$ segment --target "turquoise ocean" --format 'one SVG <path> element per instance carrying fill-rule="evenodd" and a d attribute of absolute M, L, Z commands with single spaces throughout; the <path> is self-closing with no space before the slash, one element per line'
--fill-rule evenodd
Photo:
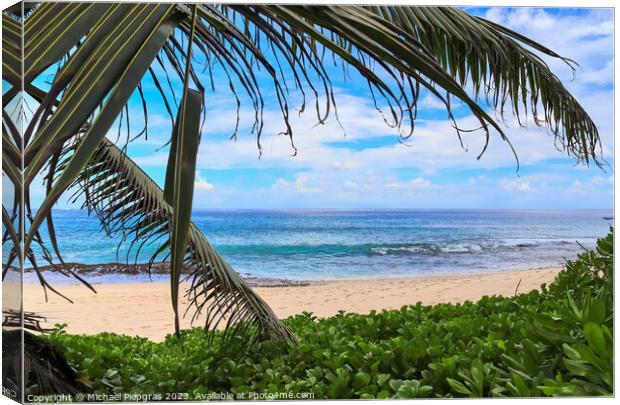
<path fill-rule="evenodd" d="M 431 276 L 535 268 L 561 265 L 584 249 L 593 247 L 597 238 L 604 236 L 612 224 L 613 210 L 197 210 L 193 212 L 193 221 L 226 260 L 242 275 L 300 280 Z M 97 219 L 80 210 L 54 210 L 57 237 L 65 261 L 87 264 L 103 264 L 115 262 L 147 262 L 156 246 L 145 246 L 139 256 L 127 255 L 127 243 L 118 247 L 118 239 L 108 237 L 101 229 Z M 104 275 L 105 282 L 149 279 L 147 275 L 131 276 L 123 274 Z"/>

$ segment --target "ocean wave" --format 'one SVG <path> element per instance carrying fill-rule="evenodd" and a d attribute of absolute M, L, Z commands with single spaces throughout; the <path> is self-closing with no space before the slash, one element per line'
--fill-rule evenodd
<path fill-rule="evenodd" d="M 500 241 L 468 242 L 436 243 L 426 243 L 402 245 L 386 245 L 371 247 L 368 251 L 368 255 L 415 255 L 419 254 L 426 255 L 451 254 L 468 254 L 487 253 L 499 251 L 516 250 L 524 250 L 555 246 L 566 246 L 575 244 L 575 241 L 559 240 L 526 241 L 518 240 L 502 240 Z"/>
<path fill-rule="evenodd" d="M 453 244 L 417 244 L 401 246 L 380 246 L 370 248 L 368 252 L 371 255 L 379 255 L 383 256 L 388 255 L 428 254 L 453 253 L 473 253 L 493 249 L 490 247 L 484 246 L 477 244 L 470 244 L 457 243 Z"/>
<path fill-rule="evenodd" d="M 404 243 L 338 243 L 320 243 L 276 244 L 272 243 L 262 244 L 238 244 L 218 245 L 217 249 L 225 256 L 236 257 L 277 257 L 282 259 L 296 257 L 338 257 L 366 255 L 370 256 L 405 255 L 422 255 L 426 256 L 456 254 L 490 254 L 515 251 L 526 252 L 531 250 L 550 249 L 563 250 L 576 245 L 575 241 L 557 238 L 549 239 L 501 238 L 495 239 L 489 238 L 487 239 L 470 239 L 446 241 L 427 241 Z"/>

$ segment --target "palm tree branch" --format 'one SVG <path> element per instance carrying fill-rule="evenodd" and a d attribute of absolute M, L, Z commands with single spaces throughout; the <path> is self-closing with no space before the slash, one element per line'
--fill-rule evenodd
<path fill-rule="evenodd" d="M 529 109 L 535 125 L 545 125 L 561 144 L 566 153 L 585 163 L 592 159 L 598 163 L 597 158 L 602 152 L 597 128 L 589 115 L 538 55 L 530 51 L 528 47 L 544 55 L 564 61 L 573 71 L 575 62 L 524 36 L 488 20 L 470 15 L 460 9 L 447 7 L 406 7 L 374 6 L 370 8 L 381 17 L 405 30 L 436 55 L 436 60 L 455 78 L 464 86 L 470 86 L 475 97 L 483 97 L 489 106 L 497 111 L 504 120 L 507 106 L 518 121 L 527 120 Z"/>
<path fill-rule="evenodd" d="M 157 246 L 156 252 L 149 261 L 150 266 L 158 260 L 165 260 L 168 256 L 173 208 L 165 199 L 163 191 L 149 176 L 116 146 L 105 139 L 73 185 L 79 188 L 78 195 L 84 198 L 83 207 L 95 214 L 108 230 L 121 236 L 121 243 L 130 242 L 131 246 L 149 244 Z M 194 312 L 192 320 L 206 309 L 206 330 L 213 330 L 224 325 L 218 320 L 222 317 L 227 319 L 226 328 L 231 336 L 237 334 L 231 330 L 234 322 L 236 328 L 246 328 L 253 338 L 260 332 L 277 339 L 288 340 L 293 339 L 291 332 L 281 324 L 267 304 L 253 291 L 208 242 L 193 222 L 190 227 L 188 248 L 184 255 L 183 266 L 187 272 L 185 278 L 190 284 L 186 295 Z M 135 248 L 136 260 L 141 250 Z"/>

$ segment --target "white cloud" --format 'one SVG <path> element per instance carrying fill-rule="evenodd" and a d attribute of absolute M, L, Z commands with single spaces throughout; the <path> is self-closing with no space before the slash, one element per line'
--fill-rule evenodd
<path fill-rule="evenodd" d="M 599 68 L 590 67 L 584 68 L 583 72 L 580 73 L 580 80 L 583 84 L 606 85 L 611 85 L 613 82 L 613 61 L 609 60 L 603 67 Z"/>
<path fill-rule="evenodd" d="M 348 189 L 356 189 L 358 188 L 358 184 L 352 181 L 348 180 L 347 179 L 344 183 L 344 187 Z"/>
<path fill-rule="evenodd" d="M 444 103 L 438 98 L 429 94 L 421 100 L 420 105 L 421 108 L 430 109 L 434 109 L 443 110 L 446 108 Z"/>
<path fill-rule="evenodd" d="M 292 183 L 282 178 L 277 179 L 275 183 L 272 185 L 272 189 L 279 190 L 292 190 L 296 192 L 303 193 L 317 193 L 321 191 L 321 188 L 308 186 L 310 179 L 309 175 L 305 174 L 298 174 L 294 182 Z"/>
<path fill-rule="evenodd" d="M 196 173 L 194 185 L 195 189 L 200 190 L 205 190 L 209 191 L 214 189 L 215 187 L 213 184 L 209 183 L 206 179 L 202 177 L 199 171 L 196 171 Z"/>
<path fill-rule="evenodd" d="M 579 180 L 575 180 L 571 185 L 568 190 L 569 195 L 570 194 L 579 194 L 583 195 L 588 194 L 588 190 L 583 183 Z"/>
<path fill-rule="evenodd" d="M 276 180 L 277 181 L 273 184 L 272 188 L 277 189 L 287 188 L 290 187 L 290 183 L 286 180 L 282 178 L 280 178 Z"/>
<path fill-rule="evenodd" d="M 425 179 L 421 178 L 415 178 L 417 179 L 413 179 L 410 183 L 412 187 L 419 188 L 424 188 L 428 187 L 431 183 L 431 182 Z"/>
<path fill-rule="evenodd" d="M 244 128 L 250 128 L 254 114 L 247 106 L 241 112 L 241 129 L 238 142 L 231 142 L 210 135 L 225 133 L 233 129 L 236 113 L 229 103 L 222 102 L 223 97 L 216 97 L 217 103 L 210 103 L 198 164 L 202 168 L 219 169 L 248 167 L 265 168 L 309 168 L 313 174 L 329 168 L 339 170 L 360 170 L 371 167 L 379 172 L 406 167 L 419 168 L 426 178 L 446 168 L 475 169 L 488 169 L 512 166 L 516 168 L 516 163 L 507 144 L 496 134 L 492 134 L 488 150 L 479 162 L 476 158 L 483 146 L 484 135 L 481 131 L 462 135 L 467 152 L 461 148 L 453 127 L 444 119 L 418 120 L 415 133 L 408 143 L 410 147 L 399 144 L 377 148 L 358 150 L 328 147 L 326 141 L 361 140 L 366 138 L 389 135 L 397 136 L 395 130 L 388 128 L 368 98 L 346 94 L 340 89 L 335 89 L 339 115 L 346 134 L 331 115 L 325 124 L 315 127 L 316 117 L 311 107 L 300 117 L 292 113 L 291 119 L 298 155 L 292 159 L 292 150 L 288 138 L 276 135 L 283 129 L 282 119 L 279 110 L 267 109 L 264 114 L 263 153 L 260 161 L 254 137 L 244 135 Z M 613 120 L 612 91 L 591 85 L 608 83 L 611 79 L 613 28 L 613 12 L 590 10 L 579 15 L 555 15 L 543 9 L 527 8 L 491 8 L 485 15 L 490 19 L 535 39 L 581 64 L 574 81 L 571 72 L 561 61 L 546 58 L 553 69 L 570 90 L 574 92 L 598 125 L 606 158 L 611 157 L 613 140 Z M 563 155 L 554 148 L 553 138 L 529 121 L 529 128 L 522 128 L 510 118 L 505 131 L 515 147 L 522 165 L 534 164 Z M 440 108 L 440 103 L 431 96 L 422 95 L 420 110 Z M 139 158 L 142 163 L 162 166 L 166 162 L 161 156 Z M 471 115 L 459 119 L 460 126 L 470 128 L 479 126 Z"/>
<path fill-rule="evenodd" d="M 553 14 L 545 9 L 525 7 L 515 8 L 490 8 L 484 17 L 514 30 L 541 43 L 563 56 L 571 59 L 579 63 L 576 73 L 576 79 L 571 81 L 573 75 L 569 67 L 561 60 L 545 57 L 545 59 L 569 89 L 576 92 L 578 97 L 591 93 L 590 84 L 611 84 L 613 69 L 610 64 L 613 57 L 613 42 L 614 24 L 613 13 L 608 9 L 583 9 L 577 14 Z"/>
<path fill-rule="evenodd" d="M 510 179 L 504 178 L 497 183 L 504 189 L 512 192 L 527 193 L 532 191 L 532 187 L 531 187 L 529 182 L 524 180 L 518 179 Z"/>
<path fill-rule="evenodd" d="M 317 193 L 321 191 L 321 189 L 317 187 L 312 187 L 307 185 L 310 178 L 307 174 L 301 174 L 297 176 L 295 183 L 295 187 L 296 191 L 304 193 Z"/>
<path fill-rule="evenodd" d="M 386 183 L 388 188 L 397 189 L 416 189 L 429 187 L 432 183 L 430 181 L 421 177 L 418 177 L 406 182 L 393 181 Z"/>
<path fill-rule="evenodd" d="M 488 182 L 488 176 L 486 175 L 479 175 L 481 176 L 470 177 L 467 182 L 470 185 L 476 185 L 481 183 Z"/>

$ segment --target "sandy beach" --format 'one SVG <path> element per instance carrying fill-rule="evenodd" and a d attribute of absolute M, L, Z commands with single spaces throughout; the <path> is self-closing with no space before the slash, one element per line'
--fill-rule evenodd
<path fill-rule="evenodd" d="M 395 309 L 420 301 L 424 304 L 434 304 L 442 302 L 454 303 L 478 299 L 485 295 L 496 295 L 513 296 L 518 285 L 518 293 L 527 292 L 553 280 L 560 267 L 518 271 L 506 271 L 494 273 L 412 278 L 364 279 L 314 282 L 306 286 L 266 287 L 255 287 L 256 291 L 272 308 L 281 319 L 306 310 L 320 317 L 330 316 L 342 310 L 364 314 L 372 310 Z M 41 286 L 34 284 L 24 284 L 24 309 L 46 316 L 50 324 L 68 323 L 67 332 L 79 334 L 93 334 L 106 331 L 123 334 L 144 336 L 159 342 L 173 329 L 168 282 L 147 282 L 143 283 L 112 283 L 95 285 L 97 294 L 80 285 L 67 285 L 57 286 L 60 291 L 73 300 L 72 304 L 52 294 L 46 303 Z M 189 319 L 183 319 L 182 328 L 190 327 Z M 203 321 L 199 318 L 193 326 L 201 326 Z"/>

